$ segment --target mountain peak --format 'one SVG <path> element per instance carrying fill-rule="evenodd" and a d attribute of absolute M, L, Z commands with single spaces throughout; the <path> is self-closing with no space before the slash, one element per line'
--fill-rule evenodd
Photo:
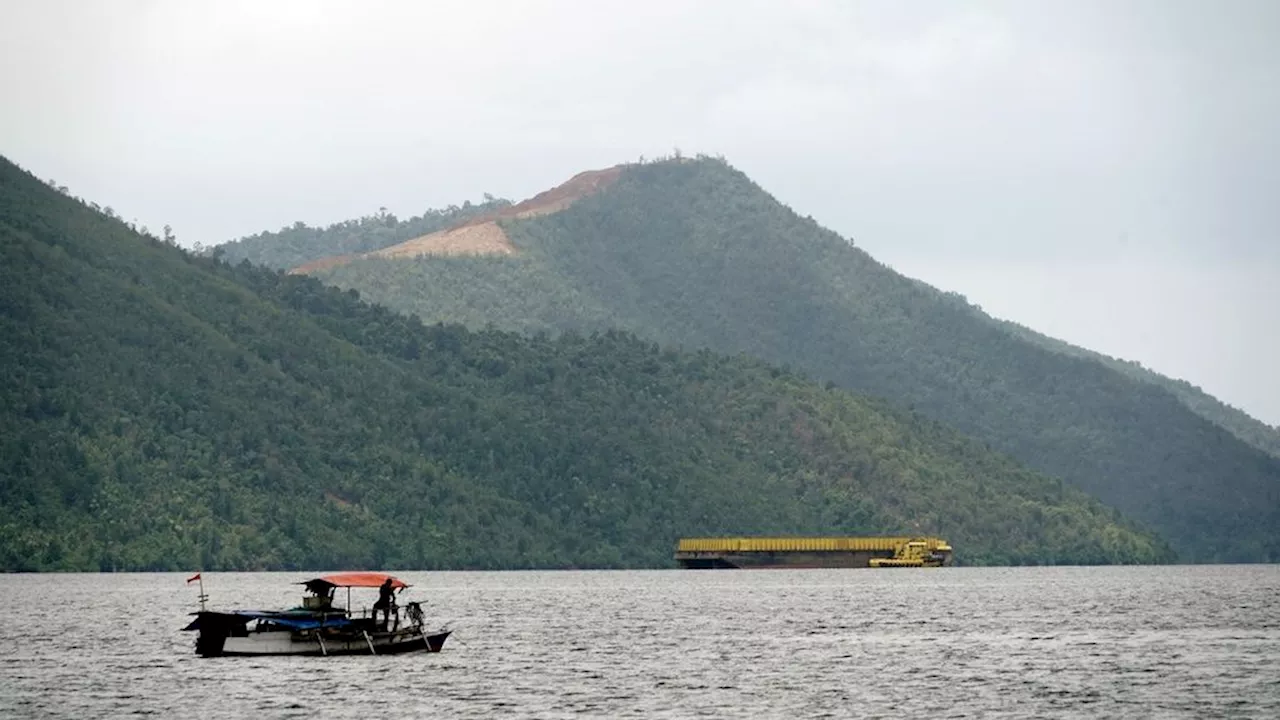
<path fill-rule="evenodd" d="M 1271 529 L 1280 515 L 1274 499 L 1280 491 L 1280 459 L 1251 446 L 1163 386 L 1021 336 L 958 298 L 896 273 L 828 229 L 799 216 L 726 162 L 698 157 L 627 165 L 609 191 L 586 203 L 530 218 L 510 209 L 501 231 L 523 253 L 521 262 L 415 263 L 411 268 L 384 260 L 315 273 L 322 281 L 358 290 L 365 299 L 420 316 L 425 323 L 452 322 L 524 332 L 591 331 L 620 328 L 663 345 L 738 353 L 801 369 L 810 376 L 850 390 L 882 397 L 966 432 L 1041 471 L 1061 478 L 1161 531 L 1190 560 L 1236 561 L 1280 557 Z"/>

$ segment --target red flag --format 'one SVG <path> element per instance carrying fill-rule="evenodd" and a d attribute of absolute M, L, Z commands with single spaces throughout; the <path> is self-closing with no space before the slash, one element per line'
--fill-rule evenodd
<path fill-rule="evenodd" d="M 187 584 L 200 580 L 201 576 L 199 572 L 187 579 Z"/>

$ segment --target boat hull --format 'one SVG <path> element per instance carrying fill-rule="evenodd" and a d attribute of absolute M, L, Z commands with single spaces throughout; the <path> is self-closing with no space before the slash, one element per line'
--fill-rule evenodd
<path fill-rule="evenodd" d="M 270 656 L 295 655 L 310 656 L 365 655 L 375 654 L 379 655 L 418 652 L 440 652 L 451 631 L 421 634 L 410 632 L 402 632 L 384 636 L 380 634 L 371 635 L 367 641 L 363 636 L 328 637 L 318 636 L 304 637 L 292 632 L 270 632 L 252 633 L 243 637 L 224 637 L 221 649 L 210 648 L 200 654 L 205 657 Z"/>
<path fill-rule="evenodd" d="M 281 620 L 263 622 L 247 621 L 243 615 L 202 611 L 188 629 L 197 630 L 196 653 L 204 657 L 232 656 L 304 655 L 395 654 L 411 652 L 440 652 L 451 631 L 444 629 L 430 632 L 417 623 L 387 631 L 367 620 L 350 621 L 342 618 L 325 621 L 333 624 L 307 627 L 281 627 Z"/>

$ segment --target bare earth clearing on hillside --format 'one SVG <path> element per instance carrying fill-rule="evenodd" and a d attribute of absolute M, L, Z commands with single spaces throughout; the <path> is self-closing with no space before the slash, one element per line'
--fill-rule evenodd
<path fill-rule="evenodd" d="M 472 219 L 464 224 L 409 240 L 402 243 L 364 254 L 327 257 L 307 263 L 291 270 L 290 274 L 304 274 L 347 264 L 358 258 L 375 257 L 399 259 L 415 258 L 425 255 L 511 255 L 518 252 L 498 222 L 505 219 L 520 219 L 547 215 L 564 210 L 580 199 L 603 189 L 614 182 L 622 171 L 621 165 L 608 169 L 582 172 L 561 185 L 514 205 Z"/>
<path fill-rule="evenodd" d="M 423 236 L 399 244 L 366 254 L 365 257 L 410 258 L 422 255 L 509 255 L 515 253 L 515 249 L 497 223 L 491 221 L 476 225 L 472 224 Z"/>

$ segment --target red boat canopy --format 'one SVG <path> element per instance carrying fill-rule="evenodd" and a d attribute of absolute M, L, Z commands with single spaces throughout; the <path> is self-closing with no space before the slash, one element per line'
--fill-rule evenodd
<path fill-rule="evenodd" d="M 366 587 L 373 588 L 380 587 L 387 579 L 391 579 L 393 589 L 401 589 L 409 587 L 408 584 L 390 575 L 384 573 L 356 571 L 331 574 L 302 583 L 309 586 L 316 584 L 326 584 L 338 587 Z"/>

